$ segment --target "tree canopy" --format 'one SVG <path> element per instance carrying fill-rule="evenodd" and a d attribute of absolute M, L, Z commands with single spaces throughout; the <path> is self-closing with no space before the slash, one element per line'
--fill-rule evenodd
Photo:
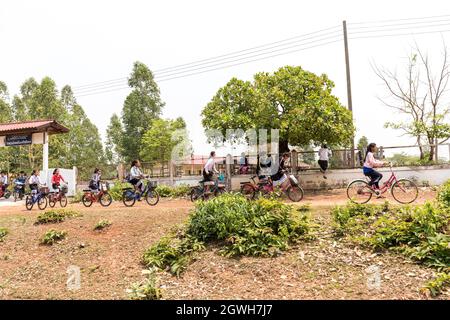
<path fill-rule="evenodd" d="M 306 146 L 326 142 L 331 145 L 349 146 L 355 130 L 353 124 L 351 112 L 346 109 L 332 93 L 334 83 L 324 74 L 319 76 L 300 67 L 287 66 L 281 68 L 273 73 L 262 72 L 255 75 L 253 81 L 245 81 L 233 78 L 223 87 L 218 90 L 211 100 L 202 111 L 202 124 L 206 130 L 219 130 L 227 140 L 226 129 L 240 129 L 244 131 L 251 129 L 279 129 L 279 152 L 288 151 L 288 145 Z"/>

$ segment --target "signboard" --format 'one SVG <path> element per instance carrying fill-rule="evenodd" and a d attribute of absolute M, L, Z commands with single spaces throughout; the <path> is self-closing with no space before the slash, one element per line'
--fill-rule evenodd
<path fill-rule="evenodd" d="M 30 134 L 26 135 L 7 135 L 5 138 L 5 145 L 7 146 L 11 146 L 28 145 L 32 144 L 32 135 Z"/>

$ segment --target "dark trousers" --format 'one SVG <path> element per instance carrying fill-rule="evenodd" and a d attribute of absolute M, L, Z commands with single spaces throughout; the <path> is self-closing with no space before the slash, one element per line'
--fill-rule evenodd
<path fill-rule="evenodd" d="M 377 171 L 376 170 L 372 170 L 370 171 L 365 173 L 365 175 L 371 178 L 371 180 L 369 183 L 370 186 L 375 185 L 375 187 L 379 189 L 379 181 L 382 179 L 383 175 Z"/>
<path fill-rule="evenodd" d="M 318 163 L 321 169 L 325 172 L 327 170 L 328 166 L 328 161 L 326 160 L 318 160 Z"/>
<path fill-rule="evenodd" d="M 213 174 L 211 171 L 210 173 L 206 173 L 206 172 L 203 168 L 203 173 L 202 171 L 203 177 L 203 182 L 212 181 L 213 181 Z"/>

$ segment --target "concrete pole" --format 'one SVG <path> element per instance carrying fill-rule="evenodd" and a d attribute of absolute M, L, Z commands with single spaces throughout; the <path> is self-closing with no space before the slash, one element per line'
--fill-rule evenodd
<path fill-rule="evenodd" d="M 343 31 L 344 41 L 345 57 L 346 69 L 347 91 L 348 105 L 348 109 L 352 114 L 352 119 L 353 117 L 352 95 L 351 88 L 350 67 L 349 54 L 348 44 L 347 31 L 347 27 L 345 19 L 343 22 Z M 355 148 L 354 137 L 352 137 L 351 152 L 351 168 L 355 168 Z"/>
<path fill-rule="evenodd" d="M 226 169 L 226 187 L 228 191 L 231 191 L 232 187 L 232 181 L 231 183 L 232 175 L 232 169 L 233 163 L 232 156 L 231 154 L 227 154 L 226 159 L 226 165 L 225 163 Z"/>
<path fill-rule="evenodd" d="M 48 157 L 49 159 L 49 139 L 48 134 L 49 133 L 45 132 L 43 134 L 44 141 L 43 142 L 43 173 L 45 178 L 45 182 L 49 185 L 48 176 L 49 162 Z"/>

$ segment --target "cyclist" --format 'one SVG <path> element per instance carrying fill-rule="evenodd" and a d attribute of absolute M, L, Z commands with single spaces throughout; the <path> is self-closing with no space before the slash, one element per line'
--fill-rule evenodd
<path fill-rule="evenodd" d="M 91 179 L 89 183 L 89 188 L 93 191 L 98 191 L 100 186 L 101 174 L 101 170 L 97 168 L 95 168 L 94 172 Z"/>
<path fill-rule="evenodd" d="M 8 186 L 8 177 L 6 171 L 1 171 L 0 176 L 0 185 L 3 192 L 3 194 L 6 190 Z"/>
<path fill-rule="evenodd" d="M 377 149 L 376 143 L 370 143 L 367 147 L 366 154 L 364 160 L 363 171 L 364 175 L 370 177 L 371 181 L 369 182 L 369 186 L 374 187 L 375 192 L 378 197 L 382 197 L 379 190 L 379 183 L 382 178 L 382 174 L 375 170 L 374 168 L 381 167 L 388 163 L 386 162 L 375 159 L 374 154 Z"/>
<path fill-rule="evenodd" d="M 287 177 L 284 172 L 287 170 L 287 162 L 289 161 L 290 155 L 291 154 L 287 153 L 287 152 L 283 154 L 279 163 L 278 172 L 273 175 L 271 175 L 271 180 L 273 181 L 274 185 L 281 185 L 286 181 Z"/>
<path fill-rule="evenodd" d="M 20 171 L 18 176 L 14 181 L 15 189 L 18 190 L 22 190 L 23 193 L 25 189 L 25 186 L 27 179 L 26 175 L 24 171 Z"/>
<path fill-rule="evenodd" d="M 213 181 L 213 177 L 214 173 L 218 174 L 219 173 L 215 165 L 215 151 L 210 151 L 210 156 L 205 165 L 203 169 L 203 178 L 202 182 L 204 182 Z M 207 184 L 205 187 L 205 192 L 208 192 L 209 187 Z"/>
<path fill-rule="evenodd" d="M 33 170 L 29 179 L 29 186 L 32 193 L 37 193 L 38 190 L 40 185 L 44 185 L 46 184 L 42 182 L 40 178 L 40 175 L 38 170 Z"/>
<path fill-rule="evenodd" d="M 60 190 L 61 185 L 61 181 L 63 181 L 65 184 L 66 182 L 57 167 L 55 170 L 54 168 L 53 174 L 51 179 L 52 187 L 55 190 L 59 192 Z"/>
<path fill-rule="evenodd" d="M 141 164 L 139 160 L 136 160 L 132 161 L 129 178 L 129 182 L 133 185 L 136 191 L 140 191 L 142 195 L 144 189 L 144 185 L 142 181 L 140 180 L 144 178 L 144 176 L 140 168 Z"/>

